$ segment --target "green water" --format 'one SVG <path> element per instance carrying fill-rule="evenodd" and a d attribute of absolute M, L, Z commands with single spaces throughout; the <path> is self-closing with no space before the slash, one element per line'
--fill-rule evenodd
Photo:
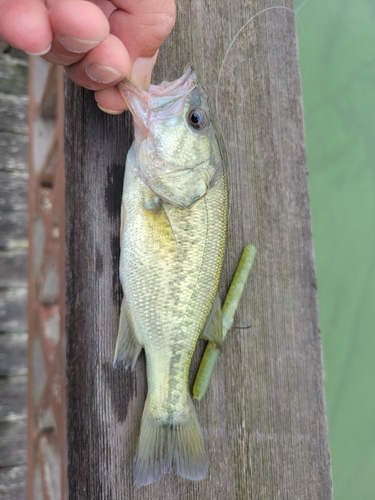
<path fill-rule="evenodd" d="M 375 500 L 375 0 L 310 0 L 297 12 L 297 20 L 306 132 L 308 167 L 318 288 L 319 310 L 326 378 L 325 382 L 334 493 L 335 500 Z M 302 4 L 302 0 L 295 0 L 295 8 Z"/>

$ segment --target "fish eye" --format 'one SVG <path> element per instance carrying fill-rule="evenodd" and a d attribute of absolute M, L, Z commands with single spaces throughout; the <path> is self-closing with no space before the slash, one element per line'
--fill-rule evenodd
<path fill-rule="evenodd" d="M 189 124 L 193 129 L 197 130 L 201 130 L 207 125 L 208 121 L 207 115 L 206 114 L 204 110 L 200 108 L 196 108 L 188 112 L 187 119 Z"/>

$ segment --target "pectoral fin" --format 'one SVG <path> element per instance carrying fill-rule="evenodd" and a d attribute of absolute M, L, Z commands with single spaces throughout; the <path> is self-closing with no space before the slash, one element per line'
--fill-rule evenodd
<path fill-rule="evenodd" d="M 133 370 L 138 357 L 141 351 L 142 347 L 136 338 L 130 326 L 127 313 L 127 307 L 124 297 L 121 308 L 118 333 L 113 364 L 114 368 L 123 367 L 127 369 Z"/>
<path fill-rule="evenodd" d="M 212 309 L 200 337 L 209 341 L 213 342 L 216 346 L 220 347 L 223 341 L 222 334 L 222 316 L 220 299 L 218 294 L 215 299 L 213 304 Z"/>

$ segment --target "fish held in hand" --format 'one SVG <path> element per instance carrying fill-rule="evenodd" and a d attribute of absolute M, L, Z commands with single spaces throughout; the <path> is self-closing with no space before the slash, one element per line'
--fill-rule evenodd
<path fill-rule="evenodd" d="M 114 360 L 114 365 L 133 369 L 141 349 L 145 349 L 147 369 L 148 392 L 141 423 L 140 435 L 134 465 L 134 478 L 137 486 L 150 484 L 174 468 L 179 475 L 192 480 L 203 479 L 208 472 L 201 430 L 189 391 L 188 379 L 191 360 L 198 338 L 206 338 L 220 344 L 222 333 L 221 311 L 218 289 L 225 248 L 228 202 L 225 167 L 214 128 L 206 94 L 198 82 L 194 71 L 189 66 L 181 78 L 173 82 L 164 82 L 157 86 L 153 85 L 146 91 L 125 80 L 119 84 L 119 88 L 133 116 L 135 138 L 127 156 L 121 214 L 121 239 L 120 278 L 124 293 Z"/>

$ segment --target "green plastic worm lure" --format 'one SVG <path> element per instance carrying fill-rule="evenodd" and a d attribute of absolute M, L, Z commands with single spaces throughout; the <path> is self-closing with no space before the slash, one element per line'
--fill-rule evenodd
<path fill-rule="evenodd" d="M 250 244 L 245 247 L 243 252 L 234 277 L 227 294 L 222 310 L 222 335 L 221 344 L 225 339 L 226 335 L 233 325 L 234 316 L 236 311 L 255 258 L 256 252 L 256 248 Z M 220 345 L 211 340 L 208 343 L 201 362 L 199 368 L 193 388 L 193 395 L 195 399 L 200 400 L 206 394 L 211 377 L 220 352 Z"/>

